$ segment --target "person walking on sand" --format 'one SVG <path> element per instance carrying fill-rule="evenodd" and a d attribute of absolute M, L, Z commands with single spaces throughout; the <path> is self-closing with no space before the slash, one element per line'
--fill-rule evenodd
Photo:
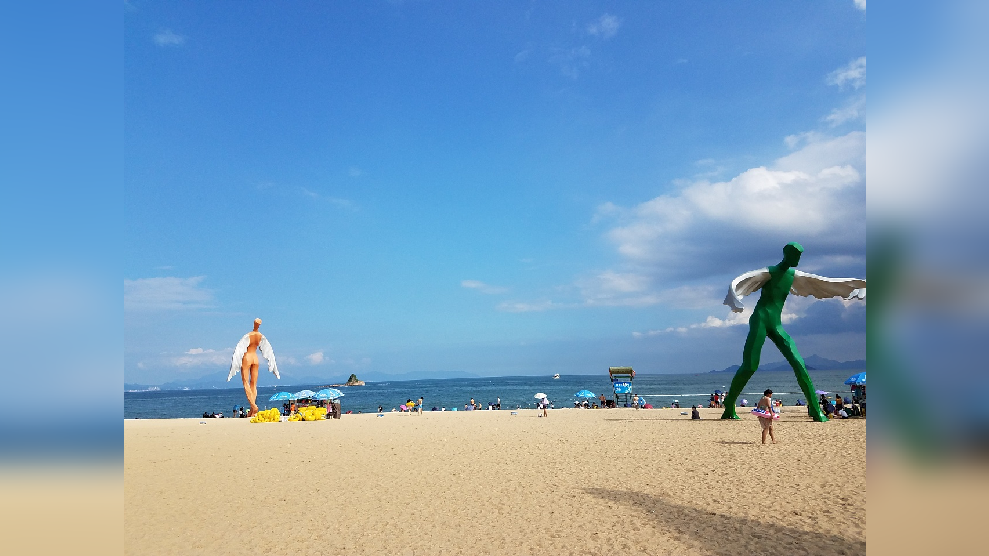
<path fill-rule="evenodd" d="M 544 397 L 540 400 L 540 404 L 543 410 L 542 417 L 548 417 L 548 412 L 547 410 L 550 404 L 548 398 Z"/>
<path fill-rule="evenodd" d="M 772 416 L 774 412 L 772 396 L 773 393 L 771 389 L 766 389 L 762 397 L 757 404 L 756 408 L 766 411 L 771 417 L 758 417 L 762 428 L 762 444 L 766 443 L 767 431 L 774 445 L 776 442 L 773 429 L 773 422 L 774 420 Z"/>
<path fill-rule="evenodd" d="M 418 399 L 417 411 L 419 415 L 421 415 L 423 410 L 423 402 L 424 400 L 422 396 Z"/>

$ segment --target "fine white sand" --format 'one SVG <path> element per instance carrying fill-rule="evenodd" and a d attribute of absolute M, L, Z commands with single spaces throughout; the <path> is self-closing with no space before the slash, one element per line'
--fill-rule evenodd
<path fill-rule="evenodd" d="M 720 410 L 702 410 L 703 420 L 693 421 L 676 409 L 553 410 L 545 419 L 536 410 L 456 412 L 346 415 L 338 421 L 251 424 L 245 419 L 138 420 L 125 422 L 125 549 L 128 554 L 502 554 L 865 554 L 866 543 L 866 420 L 849 420 L 814 423 L 798 408 L 787 407 L 776 427 L 779 444 L 762 446 L 757 418 L 740 410 L 742 421 L 719 421 Z"/>

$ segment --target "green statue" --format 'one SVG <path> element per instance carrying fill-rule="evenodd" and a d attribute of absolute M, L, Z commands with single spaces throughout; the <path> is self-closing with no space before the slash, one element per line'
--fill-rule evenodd
<path fill-rule="evenodd" d="M 763 346 L 768 336 L 782 353 L 793 369 L 800 387 L 808 402 L 808 413 L 816 421 L 823 422 L 827 420 L 816 400 L 815 389 L 804 362 L 792 339 L 782 327 L 782 309 L 789 293 L 820 298 L 841 297 L 847 299 L 866 299 L 866 280 L 850 278 L 828 278 L 795 270 L 804 248 L 798 243 L 792 242 L 783 247 L 783 259 L 779 264 L 746 273 L 734 279 L 724 302 L 736 312 L 743 312 L 742 297 L 761 288 L 761 295 L 749 320 L 749 331 L 743 350 L 743 362 L 735 375 L 725 399 L 725 409 L 721 419 L 738 419 L 735 409 L 737 399 L 746 384 L 758 367 Z"/>

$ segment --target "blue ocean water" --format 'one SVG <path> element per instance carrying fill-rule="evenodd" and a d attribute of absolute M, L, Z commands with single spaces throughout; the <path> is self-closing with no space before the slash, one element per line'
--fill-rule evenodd
<path fill-rule="evenodd" d="M 462 409 L 472 398 L 485 406 L 501 398 L 502 409 L 535 408 L 535 392 L 545 393 L 557 408 L 573 406 L 575 392 L 584 389 L 611 398 L 613 393 L 608 373 L 597 375 L 563 375 L 559 380 L 548 376 L 528 376 L 371 382 L 364 386 L 339 388 L 345 395 L 341 400 L 342 410 L 366 413 L 377 411 L 379 404 L 386 411 L 399 407 L 408 399 L 424 398 L 426 411 L 433 408 Z M 124 418 L 196 418 L 207 412 L 230 414 L 233 407 L 247 406 L 243 388 L 136 392 L 124 392 Z M 726 391 L 733 373 L 704 373 L 700 374 L 639 374 L 633 380 L 633 391 L 655 406 L 667 406 L 678 399 L 682 408 L 698 403 L 706 406 L 710 394 L 716 389 Z M 786 405 L 794 405 L 798 399 L 804 399 L 793 373 L 786 371 L 756 371 L 741 395 L 753 404 L 767 387 Z M 858 370 L 844 371 L 812 371 L 811 376 L 816 389 L 850 394 L 850 389 L 842 383 Z M 257 404 L 261 409 L 280 407 L 282 402 L 266 401 L 278 391 L 317 390 L 326 385 L 312 384 L 259 388 Z"/>

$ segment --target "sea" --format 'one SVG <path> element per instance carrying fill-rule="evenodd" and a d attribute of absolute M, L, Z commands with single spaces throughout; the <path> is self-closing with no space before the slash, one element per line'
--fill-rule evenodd
<path fill-rule="evenodd" d="M 613 388 L 607 372 L 599 375 L 562 375 L 557 380 L 550 376 L 518 376 L 475 378 L 431 379 L 369 382 L 364 386 L 339 387 L 345 396 L 339 400 L 343 412 L 368 413 L 397 409 L 408 400 L 423 397 L 425 410 L 463 410 L 472 398 L 485 408 L 501 399 L 501 410 L 536 408 L 536 393 L 546 394 L 555 408 L 574 407 L 576 393 L 584 389 L 613 398 Z M 124 393 L 124 419 L 201 418 L 204 413 L 222 413 L 229 417 L 234 407 L 248 406 L 242 387 L 216 389 L 129 391 Z M 694 374 L 639 374 L 632 380 L 632 391 L 656 407 L 669 407 L 675 401 L 684 409 L 696 403 L 706 407 L 710 396 L 716 390 L 727 391 L 733 376 L 731 372 Z M 791 371 L 757 371 L 744 389 L 739 399 L 753 405 L 767 388 L 786 405 L 795 405 L 798 399 L 806 401 Z M 810 371 L 816 389 L 851 397 L 850 388 L 842 383 L 861 370 Z M 275 393 L 322 389 L 325 383 L 259 387 L 257 402 L 259 408 L 281 407 L 283 402 L 268 402 Z"/>

